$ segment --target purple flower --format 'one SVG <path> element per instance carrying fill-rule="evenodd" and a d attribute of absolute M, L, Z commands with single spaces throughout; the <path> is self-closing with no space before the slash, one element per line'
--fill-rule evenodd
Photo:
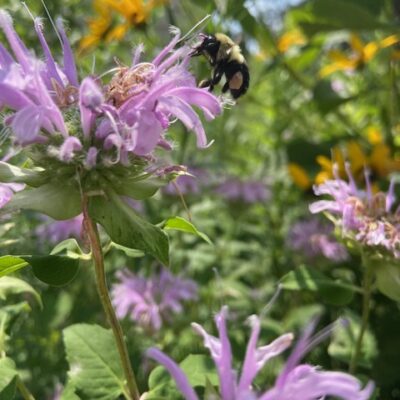
<path fill-rule="evenodd" d="M 393 213 L 392 209 L 395 201 L 394 190 L 394 182 L 392 179 L 388 192 L 384 193 L 380 192 L 375 194 L 372 193 L 369 177 L 366 171 L 366 191 L 359 190 L 356 186 L 347 164 L 347 171 L 350 182 L 345 182 L 336 175 L 336 179 L 327 181 L 320 185 L 314 187 L 314 191 L 317 196 L 326 195 L 330 197 L 330 200 L 323 200 L 317 201 L 310 205 L 311 213 L 328 212 L 332 217 L 342 233 L 343 237 L 352 240 L 377 252 L 384 252 L 396 258 L 400 258 L 400 211 L 398 207 Z"/>
<path fill-rule="evenodd" d="M 242 202 L 250 204 L 258 202 L 263 202 L 269 199 L 271 195 L 270 192 L 264 183 L 256 181 L 242 181 L 236 178 L 232 178 L 227 180 L 221 184 L 217 187 L 216 192 L 222 195 L 225 199 L 229 201 Z"/>
<path fill-rule="evenodd" d="M 65 164 L 81 164 L 88 170 L 99 164 L 110 167 L 115 164 L 131 165 L 140 157 L 149 156 L 157 146 L 164 148 L 171 147 L 164 136 L 174 120 L 179 120 L 188 128 L 196 133 L 198 147 L 207 147 L 208 143 L 202 123 L 194 107 L 202 111 L 206 119 L 210 120 L 221 112 L 221 103 L 216 97 L 205 89 L 197 88 L 195 79 L 188 70 L 191 48 L 184 46 L 174 50 L 181 36 L 177 30 L 173 39 L 151 62 L 140 62 L 142 47 L 137 48 L 130 67 L 119 67 L 107 86 L 102 85 L 100 77 L 85 77 L 79 85 L 73 54 L 61 22 L 57 22 L 63 53 L 63 62 L 60 66 L 55 60 L 44 37 L 42 23 L 38 18 L 33 21 L 44 55 L 44 62 L 37 58 L 27 49 L 13 28 L 12 20 L 7 12 L 0 10 L 0 24 L 13 54 L 0 44 L 0 110 L 5 108 L 13 112 L 3 122 L 12 128 L 15 142 L 22 146 L 47 145 L 40 148 L 43 157 L 54 158 Z M 43 160 L 41 165 L 49 165 Z"/>
<path fill-rule="evenodd" d="M 73 238 L 80 239 L 82 231 L 83 215 L 81 214 L 69 220 L 47 222 L 38 227 L 35 232 L 40 239 L 44 241 L 48 241 L 53 244 L 58 243 L 64 240 L 69 238 Z M 51 219 L 50 218 L 46 218 L 45 222 Z"/>
<path fill-rule="evenodd" d="M 13 196 L 15 192 L 22 190 L 25 186 L 24 184 L 12 183 L 0 183 L 0 208 L 1 208 L 10 201 Z"/>
<path fill-rule="evenodd" d="M 312 259 L 322 256 L 335 262 L 339 262 L 347 260 L 349 256 L 345 247 L 336 240 L 333 233 L 333 227 L 322 223 L 319 219 L 315 218 L 297 222 L 292 226 L 288 235 L 287 242 L 288 247 L 296 251 L 299 251 L 304 254 L 307 258 Z"/>
<path fill-rule="evenodd" d="M 151 331 L 156 331 L 160 329 L 164 320 L 170 320 L 172 313 L 180 313 L 182 309 L 181 301 L 197 299 L 197 286 L 194 281 L 174 276 L 166 269 L 162 269 L 160 273 L 155 275 L 150 278 L 146 278 L 134 275 L 126 269 L 117 273 L 119 283 L 114 284 L 112 290 L 113 303 L 115 307 L 117 316 L 121 319 L 128 316 L 144 328 Z"/>
<path fill-rule="evenodd" d="M 309 351 L 311 347 L 319 343 L 327 334 L 311 336 L 316 324 L 311 324 L 301 337 L 283 369 L 276 380 L 274 386 L 262 393 L 255 390 L 252 383 L 258 373 L 269 360 L 281 354 L 292 344 L 293 335 L 289 333 L 282 335 L 268 345 L 256 347 L 260 332 L 260 319 L 254 315 L 248 318 L 252 329 L 240 375 L 233 368 L 231 345 L 227 333 L 226 321 L 228 309 L 224 306 L 221 311 L 216 315 L 215 320 L 219 336 L 215 337 L 209 334 L 198 324 L 192 324 L 196 332 L 203 336 L 204 344 L 209 350 L 217 369 L 220 383 L 219 388 L 221 400 L 317 400 L 326 396 L 333 396 L 347 400 L 362 400 L 371 398 L 374 386 L 371 381 L 363 388 L 357 378 L 345 373 L 326 371 L 321 370 L 317 367 L 306 364 L 299 364 L 300 360 Z M 167 369 L 175 380 L 179 389 L 187 400 L 198 400 L 199 398 L 181 369 L 174 361 L 156 348 L 152 348 L 147 351 L 147 356 L 157 361 Z"/>

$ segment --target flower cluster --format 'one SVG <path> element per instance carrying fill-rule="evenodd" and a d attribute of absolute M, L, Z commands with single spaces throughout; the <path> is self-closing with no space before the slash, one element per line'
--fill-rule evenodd
<path fill-rule="evenodd" d="M 173 313 L 178 313 L 182 311 L 182 307 L 181 302 L 187 300 L 193 300 L 197 299 L 197 286 L 194 281 L 177 277 L 173 275 L 166 269 L 162 269 L 160 273 L 148 278 L 137 276 L 127 270 L 120 271 L 117 275 L 119 282 L 113 285 L 112 292 L 113 303 L 115 307 L 117 316 L 121 319 L 128 316 L 134 321 L 147 330 L 156 331 L 161 328 L 163 321 L 170 320 Z"/>
<path fill-rule="evenodd" d="M 314 191 L 317 196 L 329 195 L 331 200 L 320 200 L 310 205 L 310 210 L 312 213 L 327 212 L 332 216 L 337 226 L 341 229 L 342 235 L 346 238 L 354 241 L 359 245 L 366 247 L 370 250 L 379 253 L 384 253 L 396 258 L 400 258 L 400 234 L 399 227 L 400 219 L 398 210 L 392 211 L 395 200 L 394 191 L 394 182 L 392 179 L 389 189 L 387 193 L 379 192 L 373 195 L 368 172 L 366 172 L 366 191 L 362 191 L 357 188 L 348 166 L 348 171 L 349 183 L 343 180 L 336 174 L 336 179 L 327 181 L 320 185 L 314 187 Z"/>
<path fill-rule="evenodd" d="M 96 166 L 131 165 L 133 161 L 151 154 L 156 147 L 171 148 L 171 144 L 165 139 L 165 134 L 172 121 L 178 119 L 189 129 L 196 133 L 198 147 L 207 147 L 207 140 L 201 120 L 192 107 L 196 106 L 202 110 L 206 119 L 211 119 L 221 112 L 221 105 L 218 99 L 206 90 L 197 88 L 195 79 L 188 71 L 191 50 L 185 46 L 174 50 L 181 36 L 177 30 L 173 39 L 151 62 L 140 62 L 142 45 L 136 49 L 131 66 L 118 66 L 108 84 L 104 85 L 99 77 L 87 76 L 79 83 L 73 54 L 61 22 L 57 20 L 57 28 L 62 41 L 63 55 L 63 66 L 56 62 L 44 37 L 42 22 L 37 18 L 33 23 L 45 56 L 43 61 L 34 56 L 25 46 L 13 28 L 11 17 L 7 12 L 0 10 L 0 26 L 6 37 L 13 54 L 9 53 L 0 43 L 0 110 L 5 108 L 12 111 L 4 120 L 5 125 L 11 127 L 16 144 L 31 149 L 32 157 L 40 165 L 37 159 L 39 154 L 43 165 L 49 166 L 49 160 L 56 160 L 62 164 L 78 164 L 89 170 Z"/>
<path fill-rule="evenodd" d="M 216 188 L 216 192 L 222 195 L 226 200 L 236 202 L 241 202 L 245 203 L 250 204 L 258 202 L 264 202 L 270 198 L 271 194 L 265 184 L 261 182 L 252 180 L 244 181 L 234 178 L 232 178 L 227 180 L 221 184 Z"/>
<path fill-rule="evenodd" d="M 371 398 L 374 387 L 372 381 L 362 388 L 360 381 L 354 377 L 345 373 L 321 370 L 317 367 L 306 364 L 299 364 L 302 357 L 315 345 L 319 343 L 327 334 L 312 336 L 314 324 L 310 325 L 298 342 L 283 369 L 277 378 L 273 387 L 262 393 L 257 392 L 252 384 L 256 376 L 268 361 L 282 353 L 291 346 L 294 334 L 288 333 L 280 336 L 268 345 L 257 347 L 261 326 L 260 319 L 254 315 L 248 318 L 252 329 L 240 376 L 233 368 L 233 359 L 231 347 L 227 332 L 226 320 L 228 311 L 224 306 L 221 311 L 215 316 L 215 321 L 220 337 L 215 337 L 209 334 L 198 324 L 192 324 L 193 328 L 203 337 L 205 345 L 209 350 L 216 366 L 219 378 L 219 388 L 221 400 L 290 400 L 294 399 L 305 400 L 314 400 L 331 396 L 347 400 L 362 400 Z M 184 373 L 174 361 L 156 348 L 148 349 L 147 355 L 161 364 L 169 371 L 186 400 L 198 400 L 199 398 L 194 390 L 190 385 Z"/>
<path fill-rule="evenodd" d="M 313 259 L 321 256 L 335 262 L 340 262 L 345 260 L 349 257 L 346 248 L 336 240 L 332 226 L 322 223 L 318 218 L 313 218 L 307 220 L 299 221 L 292 226 L 289 232 L 287 240 L 287 246 L 294 250 L 302 252 L 308 259 Z"/>

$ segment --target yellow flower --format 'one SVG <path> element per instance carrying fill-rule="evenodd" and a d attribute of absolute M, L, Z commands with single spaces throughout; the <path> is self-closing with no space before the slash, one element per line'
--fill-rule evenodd
<path fill-rule="evenodd" d="M 331 157 L 321 155 L 317 156 L 316 161 L 320 167 L 320 171 L 314 177 L 310 177 L 304 168 L 299 165 L 291 162 L 288 167 L 289 173 L 294 183 L 300 188 L 304 190 L 311 188 L 313 180 L 316 184 L 320 184 L 327 180 L 334 178 L 333 171 L 334 164 L 340 178 L 344 179 L 348 179 L 345 167 L 345 161 L 349 162 L 351 173 L 357 182 L 364 183 L 364 170 L 367 166 L 371 172 L 374 179 L 379 179 L 384 178 L 395 171 L 400 171 L 400 159 L 392 156 L 391 148 L 383 143 L 382 135 L 376 127 L 369 127 L 367 130 L 369 140 L 372 145 L 369 155 L 364 151 L 358 142 L 353 140 L 345 143 L 344 146 L 335 146 L 332 150 Z M 378 185 L 374 183 L 373 190 L 379 191 Z"/>
<path fill-rule="evenodd" d="M 297 186 L 303 190 L 307 190 L 311 188 L 312 182 L 304 168 L 303 168 L 299 165 L 295 163 L 289 163 L 288 168 L 289 175 L 290 175 L 293 181 Z"/>
<path fill-rule="evenodd" d="M 164 3 L 167 0 L 151 0 L 147 1 L 139 0 L 93 0 L 93 7 L 97 16 L 88 20 L 89 34 L 82 39 L 80 46 L 80 50 L 85 51 L 96 45 L 103 39 L 106 43 L 117 40 L 121 40 L 132 26 L 139 26 L 145 24 L 149 18 L 151 13 L 154 8 Z"/>
<path fill-rule="evenodd" d="M 369 126 L 366 131 L 368 140 L 372 145 L 376 145 L 382 143 L 383 143 L 383 138 L 381 133 L 379 129 L 375 126 Z"/>
<path fill-rule="evenodd" d="M 338 50 L 333 50 L 328 53 L 328 57 L 332 62 L 324 67 L 320 71 L 320 76 L 323 78 L 337 71 L 341 71 L 345 70 L 349 71 L 353 71 L 361 68 L 373 58 L 380 49 L 389 47 L 399 42 L 399 37 L 396 35 L 392 35 L 378 41 L 373 41 L 365 44 L 361 41 L 360 37 L 354 34 L 351 34 L 349 42 L 351 50 L 351 54 Z"/>
<path fill-rule="evenodd" d="M 287 32 L 286 32 L 278 39 L 277 44 L 278 50 L 282 53 L 286 53 L 292 46 L 297 45 L 304 45 L 306 42 L 304 35 L 298 30 L 291 30 Z"/>

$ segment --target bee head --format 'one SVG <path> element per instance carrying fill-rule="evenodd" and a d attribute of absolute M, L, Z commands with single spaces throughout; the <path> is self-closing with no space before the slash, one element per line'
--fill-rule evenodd
<path fill-rule="evenodd" d="M 191 56 L 198 56 L 202 54 L 208 56 L 211 60 L 215 60 L 216 59 L 220 43 L 216 38 L 214 35 L 211 35 L 201 34 L 199 35 L 202 40 L 202 41 L 199 45 L 195 47 L 191 53 Z"/>

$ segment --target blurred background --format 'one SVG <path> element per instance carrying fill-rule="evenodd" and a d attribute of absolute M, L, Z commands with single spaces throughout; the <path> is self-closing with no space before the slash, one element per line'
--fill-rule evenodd
<path fill-rule="evenodd" d="M 43 16 L 46 37 L 54 54 L 61 53 L 59 42 L 48 16 L 63 17 L 81 75 L 98 75 L 119 65 L 130 65 L 134 48 L 143 42 L 145 47 L 144 60 L 149 61 L 170 41 L 169 25 L 177 26 L 184 35 L 206 16 L 211 15 L 187 40 L 188 45 L 195 43 L 197 33 L 225 32 L 241 47 L 250 71 L 249 91 L 234 104 L 227 104 L 222 117 L 210 122 L 204 121 L 208 138 L 215 141 L 209 149 L 197 150 L 194 137 L 178 121 L 171 130 L 175 148 L 166 163 L 187 165 L 192 176 L 182 177 L 150 199 L 133 206 L 154 224 L 174 215 L 189 218 L 197 228 L 211 239 L 213 246 L 196 236 L 172 231 L 170 279 L 191 280 L 193 284 L 180 312 L 160 311 L 161 323 L 154 323 L 147 314 L 135 319 L 129 312 L 119 311 L 133 350 L 131 359 L 140 360 L 145 349 L 156 344 L 180 362 L 189 353 L 205 352 L 189 323 L 195 320 L 212 330 L 212 317 L 222 304 L 228 304 L 239 323 L 252 313 L 260 313 L 276 291 L 278 281 L 282 283 L 282 293 L 263 321 L 263 342 L 287 331 L 298 332 L 311 317 L 318 313 L 322 327 L 340 316 L 346 316 L 354 328 L 360 324 L 361 295 L 345 285 L 361 285 L 360 259 L 339 242 L 330 221 L 310 214 L 308 207 L 315 199 L 311 187 L 333 177 L 332 166 L 337 163 L 339 176 L 346 178 L 344 160 L 350 161 L 352 173 L 360 187 L 364 186 L 364 167 L 370 170 L 374 191 L 387 190 L 390 178 L 400 172 L 400 116 L 399 112 L 400 4 L 399 0 L 201 0 L 150 0 L 146 2 L 130 0 L 46 0 L 47 11 L 39 0 L 26 0 L 26 7 L 20 1 L 0 0 L 13 17 L 15 28 L 27 44 L 41 56 L 41 49 L 27 7 L 34 16 Z M 21 274 L 43 298 L 43 309 L 27 291 L 0 292 L 1 341 L 7 343 L 7 351 L 25 373 L 26 382 L 38 399 L 51 399 L 60 386 L 66 383 L 68 367 L 64 355 L 61 330 L 72 323 L 87 322 L 104 323 L 90 263 L 85 262 L 73 282 L 61 288 L 47 286 L 25 271 Z M 359 377 L 373 379 L 377 386 L 377 399 L 400 399 L 400 314 L 397 302 L 375 292 L 370 327 L 367 331 Z M 80 220 L 54 223 L 29 211 L 2 221 L 0 250 L 2 254 L 48 253 L 59 241 L 73 237 L 85 249 Z M 122 298 L 129 303 L 129 291 L 151 282 L 150 302 L 161 304 L 165 288 L 157 289 L 164 268 L 142 254 L 130 254 L 110 245 L 106 257 L 108 276 L 116 305 Z M 328 369 L 347 369 L 355 338 L 337 331 L 311 354 L 307 360 Z M 249 330 L 245 326 L 230 331 L 235 353 L 242 359 Z M 198 57 L 191 61 L 191 70 L 199 81 L 209 77 L 211 70 L 205 58 Z M 11 141 L 4 128 L 1 132 L 1 157 L 7 156 Z M 258 379 L 264 382 L 275 376 L 280 364 L 278 359 Z M 146 390 L 146 373 L 139 374 L 141 388 Z M 220 84 L 214 92 L 220 94 Z"/>

